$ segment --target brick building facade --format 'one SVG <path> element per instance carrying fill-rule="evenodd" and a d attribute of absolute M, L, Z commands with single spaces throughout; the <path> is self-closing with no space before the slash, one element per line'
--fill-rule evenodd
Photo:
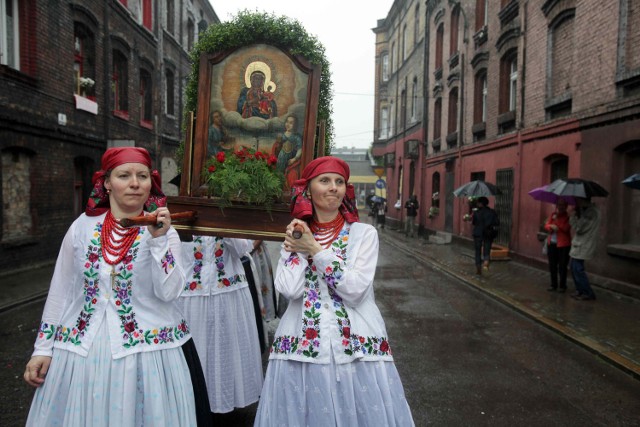
<path fill-rule="evenodd" d="M 396 0 L 386 18 L 379 21 L 375 30 L 377 68 L 374 155 L 386 158 L 388 185 L 401 190 L 403 200 L 413 193 L 419 197 L 422 206 L 439 208 L 436 215 L 427 215 L 428 209 L 422 209 L 419 218 L 422 232 L 447 231 L 461 239 L 470 239 L 470 225 L 461 218 L 470 209 L 466 200 L 454 198 L 452 191 L 469 180 L 480 179 L 496 183 L 503 193 L 490 200 L 499 212 L 502 226 L 497 242 L 508 247 L 512 256 L 533 262 L 545 262 L 536 235 L 542 222 L 554 206 L 533 200 L 527 191 L 563 177 L 580 177 L 596 181 L 609 190 L 609 197 L 592 199 L 603 213 L 596 258 L 589 262 L 589 272 L 599 276 L 598 283 L 621 289 L 636 284 L 640 254 L 640 192 L 621 185 L 622 179 L 640 170 L 640 53 L 637 48 L 640 37 L 640 1 L 618 0 L 604 10 L 596 0 L 547 0 L 541 3 L 518 0 L 427 1 L 425 6 L 416 1 Z M 423 46 L 424 66 L 420 72 L 424 83 L 421 94 L 423 102 L 419 130 L 397 121 L 405 113 L 394 111 L 395 118 L 386 121 L 383 108 L 391 97 L 384 80 L 384 55 L 402 35 L 398 28 L 420 21 L 426 42 Z M 417 155 L 408 153 L 407 134 L 420 135 Z M 393 82 L 406 66 L 399 64 L 386 79 Z M 390 220 L 403 222 L 402 212 L 390 212 Z M 421 9 L 423 17 L 413 19 L 410 12 Z M 385 124 L 395 121 L 399 125 L 385 132 Z"/>
<path fill-rule="evenodd" d="M 188 53 L 198 39 L 198 32 L 220 21 L 207 0 L 70 0 L 51 2 L 40 2 L 33 0 L 0 0 L 3 24 L 0 28 L 0 169 L 2 212 L 0 216 L 0 274 L 54 261 L 64 234 L 73 220 L 82 212 L 89 194 L 92 173 L 99 168 L 102 153 L 111 146 L 139 146 L 148 149 L 163 179 L 163 187 L 168 194 L 177 194 L 177 188 L 167 182 L 177 174 L 174 153 L 181 139 L 184 87 L 191 68 Z"/>

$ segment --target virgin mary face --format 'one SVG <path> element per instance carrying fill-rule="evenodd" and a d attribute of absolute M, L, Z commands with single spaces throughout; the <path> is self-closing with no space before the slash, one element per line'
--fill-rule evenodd
<path fill-rule="evenodd" d="M 252 88 L 263 88 L 264 86 L 265 79 L 265 75 L 261 72 L 256 71 L 251 74 L 251 75 L 250 79 Z"/>

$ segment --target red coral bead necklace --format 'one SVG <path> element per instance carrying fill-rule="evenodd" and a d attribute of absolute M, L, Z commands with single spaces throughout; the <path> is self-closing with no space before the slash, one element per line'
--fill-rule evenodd
<path fill-rule="evenodd" d="M 339 235 L 345 223 L 345 219 L 342 213 L 338 212 L 338 215 L 331 221 L 324 223 L 320 223 L 316 222 L 315 218 L 311 221 L 310 228 L 316 239 L 321 246 L 326 249 L 334 242 Z"/>
<path fill-rule="evenodd" d="M 139 233 L 140 228 L 136 227 L 126 228 L 120 225 L 113 215 L 110 209 L 108 210 L 101 230 L 101 247 L 103 258 L 108 264 L 114 266 L 122 261 L 135 241 Z"/>

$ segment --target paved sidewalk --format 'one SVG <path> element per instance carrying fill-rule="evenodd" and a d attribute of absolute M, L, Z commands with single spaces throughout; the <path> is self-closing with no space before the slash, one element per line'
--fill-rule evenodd
<path fill-rule="evenodd" d="M 640 301 L 626 296 L 595 287 L 597 301 L 577 301 L 569 296 L 574 291 L 573 282 L 569 280 L 567 293 L 547 292 L 550 280 L 548 271 L 535 268 L 513 261 L 496 261 L 491 264 L 489 272 L 484 271 L 481 277 L 476 275 L 472 248 L 461 243 L 433 244 L 422 238 L 407 238 L 401 233 L 391 230 L 379 230 L 381 241 L 390 244 L 481 291 L 589 350 L 611 364 L 640 380 Z"/>

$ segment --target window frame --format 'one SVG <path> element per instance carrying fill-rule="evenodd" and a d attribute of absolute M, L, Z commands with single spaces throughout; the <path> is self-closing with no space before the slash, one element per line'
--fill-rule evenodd
<path fill-rule="evenodd" d="M 128 87 L 128 60 L 126 55 L 118 49 L 114 49 L 112 52 L 112 73 L 111 77 L 112 83 L 112 113 L 116 116 L 125 120 L 129 120 Z"/>
<path fill-rule="evenodd" d="M 18 0 L 0 0 L 0 64 L 16 70 L 21 70 L 20 41 L 21 36 L 20 29 L 20 5 Z M 6 8 L 9 2 L 13 10 L 13 20 L 11 30 L 6 26 L 7 19 Z M 10 38 L 8 33 L 11 31 L 13 43 L 9 43 Z M 12 55 L 11 62 L 6 59 Z"/>
<path fill-rule="evenodd" d="M 139 88 L 140 120 L 140 125 L 145 128 L 149 129 L 153 129 L 153 81 L 152 74 L 144 68 L 141 68 L 139 72 Z"/>

